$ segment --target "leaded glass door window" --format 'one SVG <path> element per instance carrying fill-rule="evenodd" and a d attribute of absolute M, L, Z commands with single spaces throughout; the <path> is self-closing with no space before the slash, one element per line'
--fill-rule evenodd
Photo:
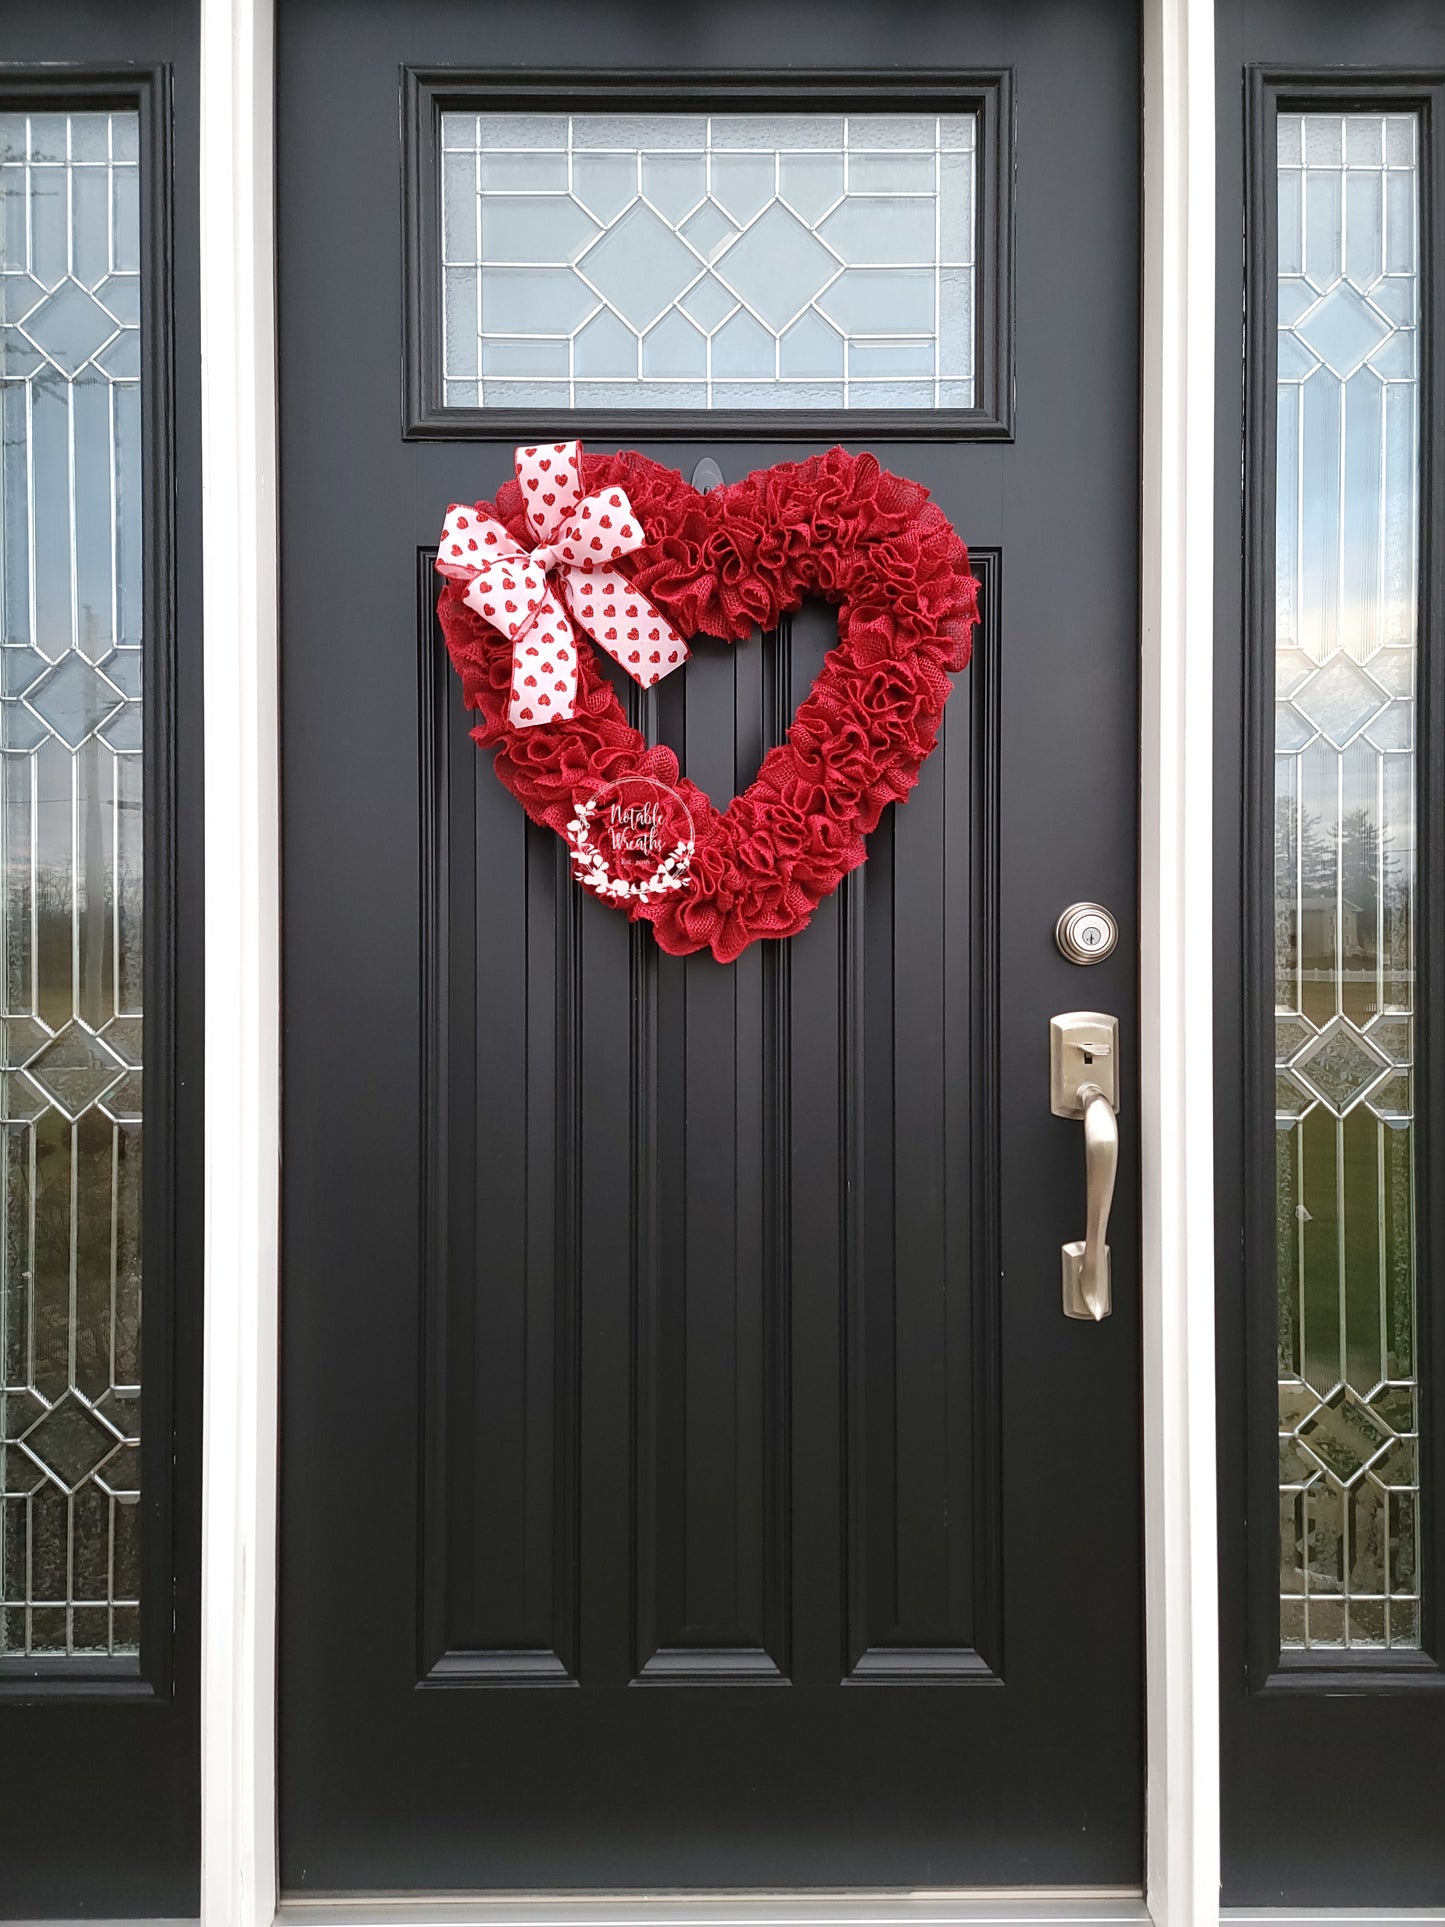
<path fill-rule="evenodd" d="M 769 436 L 839 413 L 863 430 L 971 438 L 1005 435 L 1012 415 L 1009 224 L 1006 212 L 1008 75 L 921 81 L 909 92 L 854 83 L 792 96 L 777 79 L 690 89 L 671 101 L 656 89 L 571 76 L 563 104 L 455 72 L 410 75 L 408 113 L 413 222 L 408 269 L 408 433 L 470 436 L 499 432 L 540 408 L 584 431 L 634 421 L 649 434 L 708 416 Z"/>
<path fill-rule="evenodd" d="M 0 113 L 0 354 L 4 444 L 0 465 L 0 928 L 4 1238 L 0 1251 L 0 1657 L 136 1654 L 139 1646 L 141 1155 L 143 1025 L 142 432 L 138 113 L 129 112 Z"/>
<path fill-rule="evenodd" d="M 974 114 L 639 116 L 445 113 L 442 120 L 443 379 L 448 406 L 797 407 L 970 407 L 974 401 L 972 313 L 977 122 Z"/>
<path fill-rule="evenodd" d="M 1281 1639 L 1286 1649 L 1418 1648 L 1420 1589 L 1414 1036 L 1417 927 L 1416 722 L 1419 601 L 1419 120 L 1415 113 L 1281 113 L 1278 124 L 1278 439 L 1275 624 L 1277 661 L 1275 911 L 1280 1402 Z"/>

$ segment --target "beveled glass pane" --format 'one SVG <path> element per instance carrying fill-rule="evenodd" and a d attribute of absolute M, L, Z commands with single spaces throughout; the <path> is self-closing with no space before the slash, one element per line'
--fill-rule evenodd
<path fill-rule="evenodd" d="M 447 405 L 767 407 L 970 407 L 974 401 L 975 115 L 642 114 L 445 113 L 440 160 L 444 390 Z M 82 352 L 99 323 L 72 300 L 54 324 Z M 1359 321 L 1342 312 L 1334 330 L 1354 342 Z"/>
<path fill-rule="evenodd" d="M 0 479 L 0 1027 L 3 1031 L 0 1110 L 4 1235 L 0 1242 L 0 1656 L 114 1654 L 137 1650 L 138 1606 L 143 817 L 141 667 L 142 576 L 138 142 L 134 112 L 5 116 L 0 126 L 0 361 L 5 440 Z"/>
<path fill-rule="evenodd" d="M 1419 1645 L 1418 1490 L 1413 1111 L 1417 531 L 1419 515 L 1415 127 L 1413 115 L 1281 115 L 1277 156 L 1280 218 L 1275 610 L 1279 693 L 1275 748 L 1276 1244 L 1280 1386 L 1281 1640 L 1290 1649 Z"/>

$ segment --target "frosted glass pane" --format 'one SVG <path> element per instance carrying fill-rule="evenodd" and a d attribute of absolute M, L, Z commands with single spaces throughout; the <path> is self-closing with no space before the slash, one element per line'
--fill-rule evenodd
<path fill-rule="evenodd" d="M 1282 1644 L 1291 1649 L 1417 1647 L 1420 1642 L 1420 1573 L 1415 1518 L 1419 1488 L 1414 1225 L 1415 721 L 1419 511 L 1415 141 L 1413 116 L 1306 114 L 1280 117 L 1278 153 L 1280 223 L 1276 502 L 1276 737 L 1274 936 L 1277 1058 L 1276 1151 Z"/>
<path fill-rule="evenodd" d="M 928 196 L 931 208 L 935 187 L 935 156 L 931 154 L 853 154 L 848 159 L 848 185 L 852 194 L 920 194 Z"/>
<path fill-rule="evenodd" d="M 780 372 L 785 378 L 812 377 L 835 378 L 842 375 L 844 367 L 844 344 L 841 336 L 811 309 L 783 335 L 780 352 Z"/>
<path fill-rule="evenodd" d="M 839 151 L 844 147 L 846 123 L 842 117 L 817 114 L 800 114 L 776 116 L 738 114 L 713 117 L 710 140 L 714 151 L 755 150 L 778 152 L 813 149 Z"/>
<path fill-rule="evenodd" d="M 926 198 L 897 196 L 851 197 L 820 226 L 819 238 L 842 259 L 861 263 L 886 264 L 932 264 L 937 254 L 934 198 L 931 194 Z"/>
<path fill-rule="evenodd" d="M 713 372 L 718 375 L 766 379 L 773 374 L 776 349 L 774 335 L 749 313 L 740 312 L 726 323 L 714 338 L 712 358 Z"/>
<path fill-rule="evenodd" d="M 489 337 L 482 337 L 482 372 L 484 376 L 529 377 L 538 373 L 565 378 L 569 372 L 568 344 L 564 341 L 536 341 Z"/>
<path fill-rule="evenodd" d="M 914 377 L 932 375 L 932 344 L 912 342 L 887 342 L 867 343 L 855 342 L 849 346 L 848 365 L 850 374 L 856 377 Z"/>
<path fill-rule="evenodd" d="M 518 406 L 523 393 L 563 408 L 607 405 L 724 408 L 967 407 L 973 404 L 976 120 L 972 114 L 445 114 L 440 162 L 444 395 L 449 406 Z"/>
<path fill-rule="evenodd" d="M 0 1655 L 50 1658 L 137 1650 L 143 1057 L 142 486 L 138 147 L 134 112 L 4 116 L 0 123 L 0 366 L 4 367 L 0 521 L 0 1121 L 4 1235 L 0 1242 Z"/>
<path fill-rule="evenodd" d="M 708 192 L 708 173 L 706 157 L 701 154 L 645 154 L 642 159 L 641 186 L 643 196 L 670 223 L 680 223 L 703 202 Z"/>
<path fill-rule="evenodd" d="M 681 314 L 671 311 L 643 340 L 643 376 L 676 377 L 698 377 L 706 374 L 707 342 L 702 333 Z"/>

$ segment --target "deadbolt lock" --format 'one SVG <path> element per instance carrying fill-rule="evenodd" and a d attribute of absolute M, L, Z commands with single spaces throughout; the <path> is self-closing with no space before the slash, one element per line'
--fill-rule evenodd
<path fill-rule="evenodd" d="M 1057 948 L 1067 960 L 1079 965 L 1089 965 L 1102 961 L 1114 951 L 1118 940 L 1118 924 L 1112 913 L 1102 905 L 1095 902 L 1080 902 L 1069 906 L 1059 917 L 1055 932 Z"/>

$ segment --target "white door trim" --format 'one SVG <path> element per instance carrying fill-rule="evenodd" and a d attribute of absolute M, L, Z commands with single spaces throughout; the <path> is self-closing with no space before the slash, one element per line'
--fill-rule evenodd
<path fill-rule="evenodd" d="M 1145 7 L 1142 424 L 1141 928 L 1142 1232 L 1148 1902 L 1157 1927 L 1206 1927 L 1219 1910 L 1219 1702 L 1214 1339 L 1212 894 L 1213 886 L 1213 565 L 1215 298 L 1215 64 L 1213 0 L 1148 0 Z"/>
<path fill-rule="evenodd" d="M 204 424 L 207 1065 L 201 1907 L 206 1927 L 271 1927 L 277 1916 L 275 1670 L 279 1106 L 279 765 L 277 752 L 277 432 L 275 415 L 274 0 L 201 0 L 201 308 Z M 1145 0 L 1141 853 L 1148 1788 L 1148 1910 L 1159 1927 L 1213 1927 L 1218 1922 L 1218 1676 L 1213 1342 L 1211 823 L 1214 139 L 1213 0 Z M 1073 1918 L 1062 1897 L 1022 1897 L 1012 1918 Z M 577 1919 L 576 1900 L 544 1900 L 527 1913 L 541 1927 Z M 741 1897 L 716 1896 L 711 1919 L 743 1920 Z M 330 1916 L 378 1921 L 386 1916 L 362 1905 Z M 907 1920 L 910 1909 L 885 1905 L 869 1917 Z M 672 1913 L 707 1918 L 702 1895 Z M 646 1903 L 629 1902 L 615 1916 L 642 1919 Z M 1090 1918 L 1127 1918 L 1100 1900 Z M 408 1906 L 394 1918 L 440 1918 Z"/>
<path fill-rule="evenodd" d="M 205 1322 L 201 1684 L 202 1914 L 209 1927 L 265 1927 L 275 1916 L 275 1656 L 280 984 L 279 969 L 278 557 L 274 262 L 273 21 L 271 0 L 201 0 L 200 186 L 204 580 L 206 1067 L 205 1134 Z"/>

